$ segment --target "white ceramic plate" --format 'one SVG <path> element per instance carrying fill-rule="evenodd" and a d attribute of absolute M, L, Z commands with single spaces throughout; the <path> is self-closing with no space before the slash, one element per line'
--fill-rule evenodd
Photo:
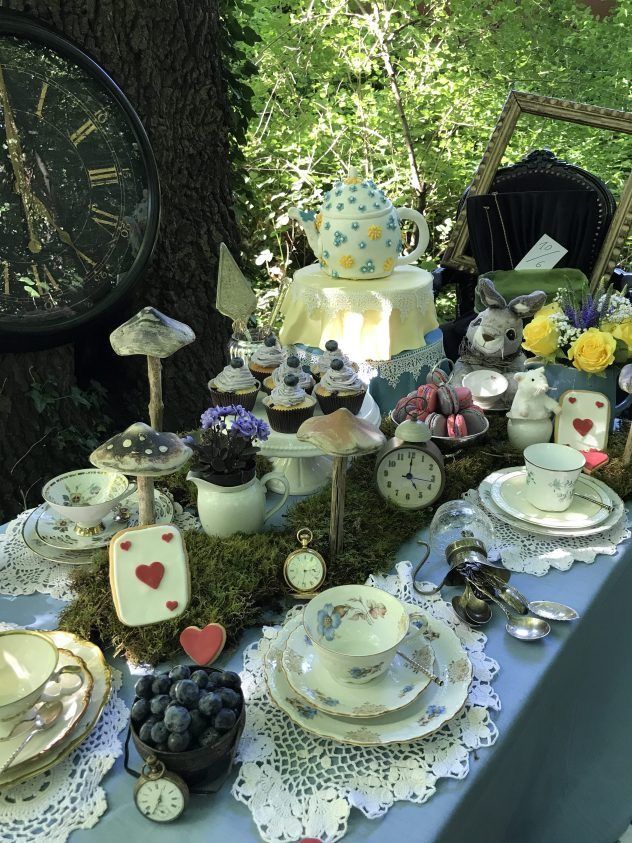
<path fill-rule="evenodd" d="M 41 758 L 64 739 L 73 729 L 85 711 L 89 703 L 93 685 L 93 680 L 82 658 L 65 649 L 59 649 L 58 668 L 69 665 L 79 665 L 84 682 L 76 691 L 60 698 L 63 708 L 62 713 L 50 728 L 36 732 L 10 766 L 8 770 L 20 764 L 36 758 Z M 24 739 L 25 733 L 31 731 L 34 721 L 26 721 L 9 740 L 0 740 L 0 768 Z M 62 688 L 72 688 L 77 685 L 77 675 L 62 675 L 60 684 Z M 20 722 L 20 717 L 0 725 L 1 729 L 0 738 L 9 733 L 14 725 Z M 47 692 L 53 692 L 54 686 L 48 685 Z"/>
<path fill-rule="evenodd" d="M 526 481 L 527 477 L 525 468 L 517 468 L 497 479 L 490 488 L 493 502 L 503 511 L 521 521 L 559 529 L 589 528 L 602 523 L 608 518 L 611 511 L 575 495 L 569 508 L 561 512 L 550 512 L 541 510 L 532 505 L 526 498 Z M 611 505 L 610 496 L 589 476 L 581 474 L 577 481 L 576 490 L 579 494 L 598 500 L 607 505 Z"/>
<path fill-rule="evenodd" d="M 335 679 L 324 666 L 311 640 L 306 634 L 303 626 L 299 626 L 290 634 L 282 656 L 282 666 L 290 685 L 295 692 L 316 709 L 326 713 L 354 718 L 373 717 L 403 708 L 413 701 L 426 687 L 430 680 L 420 671 L 397 654 L 388 670 L 373 681 L 359 685 L 345 684 Z M 407 638 L 401 645 L 401 651 L 430 671 L 434 662 L 434 651 L 420 634 Z M 421 622 L 426 625 L 425 616 Z"/>
<path fill-rule="evenodd" d="M 527 523 L 512 516 L 500 509 L 493 500 L 491 491 L 494 484 L 501 476 L 516 471 L 515 467 L 500 470 L 492 473 L 482 481 L 478 488 L 480 499 L 483 505 L 489 512 L 500 520 L 516 529 L 530 533 L 552 537 L 578 537 L 598 534 L 606 531 L 613 527 L 622 517 L 624 510 L 623 502 L 616 493 L 605 484 L 594 478 L 590 478 L 599 486 L 600 490 L 608 495 L 608 500 L 615 508 L 601 524 L 587 528 L 570 528 L 563 529 L 547 527 L 537 523 Z"/>
<path fill-rule="evenodd" d="M 76 724 L 73 730 L 60 742 L 40 757 L 18 763 L 0 775 L 0 787 L 21 782 L 49 769 L 64 758 L 82 743 L 95 726 L 109 698 L 111 685 L 111 674 L 102 652 L 97 646 L 68 632 L 58 630 L 47 632 L 58 648 L 63 648 L 71 651 L 82 659 L 93 679 L 92 693 L 87 708 Z"/>
<path fill-rule="evenodd" d="M 290 685 L 281 664 L 282 654 L 290 635 L 302 622 L 300 614 L 287 623 L 276 639 L 270 641 L 264 660 L 267 685 L 273 702 L 287 714 L 295 723 L 311 733 L 343 743 L 361 746 L 370 746 L 419 740 L 438 730 L 461 711 L 466 702 L 472 675 L 472 666 L 456 635 L 448 625 L 429 616 L 427 636 L 431 637 L 436 660 L 436 672 L 444 682 L 443 687 L 431 682 L 419 697 L 404 709 L 360 722 L 356 719 L 336 716 L 320 711 L 297 695 Z"/>

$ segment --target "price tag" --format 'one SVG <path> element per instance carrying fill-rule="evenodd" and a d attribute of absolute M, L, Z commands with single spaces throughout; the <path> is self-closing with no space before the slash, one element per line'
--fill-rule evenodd
<path fill-rule="evenodd" d="M 568 250 L 548 235 L 544 234 L 515 267 L 516 270 L 537 269 L 548 269 L 553 267 L 567 254 Z"/>

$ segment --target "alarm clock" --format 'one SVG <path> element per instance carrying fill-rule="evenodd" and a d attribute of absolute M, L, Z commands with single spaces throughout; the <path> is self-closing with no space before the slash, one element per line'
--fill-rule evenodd
<path fill-rule="evenodd" d="M 431 432 L 424 422 L 406 420 L 397 426 L 394 437 L 387 442 L 378 453 L 374 473 L 374 479 L 380 495 L 388 502 L 403 509 L 414 510 L 422 509 L 435 503 L 442 493 L 445 483 L 445 473 L 443 456 L 437 446 L 431 441 Z"/>
<path fill-rule="evenodd" d="M 294 597 L 305 599 L 313 597 L 324 581 L 326 576 L 326 565 L 323 556 L 312 548 L 308 547 L 313 538 L 312 532 L 307 528 L 301 528 L 297 533 L 297 539 L 302 544 L 300 548 L 290 553 L 284 562 L 283 574 L 286 583 L 292 591 Z"/>
<path fill-rule="evenodd" d="M 142 768 L 141 775 L 134 789 L 134 799 L 136 806 L 142 815 L 155 822 L 164 823 L 173 821 L 182 815 L 189 801 L 189 788 L 181 777 L 173 773 L 167 771 L 164 764 L 154 756 L 150 755 Z"/>

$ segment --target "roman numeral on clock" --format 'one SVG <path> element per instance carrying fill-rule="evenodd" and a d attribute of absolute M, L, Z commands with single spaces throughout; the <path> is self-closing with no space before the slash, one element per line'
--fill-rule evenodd
<path fill-rule="evenodd" d="M 96 125 L 92 120 L 88 120 L 73 133 L 70 137 L 71 142 L 76 146 L 91 134 L 96 129 Z"/>
<path fill-rule="evenodd" d="M 91 217 L 94 222 L 103 227 L 117 228 L 119 221 L 119 217 L 116 215 L 100 209 L 94 204 L 91 207 L 92 216 Z"/>
<path fill-rule="evenodd" d="M 38 101 L 36 112 L 35 112 L 37 117 L 42 118 L 43 114 L 43 109 L 48 87 L 48 83 L 43 83 Z"/>
<path fill-rule="evenodd" d="M 88 172 L 91 186 L 95 186 L 111 184 L 118 184 L 118 173 L 116 167 L 108 167 L 106 168 L 89 169 Z"/>

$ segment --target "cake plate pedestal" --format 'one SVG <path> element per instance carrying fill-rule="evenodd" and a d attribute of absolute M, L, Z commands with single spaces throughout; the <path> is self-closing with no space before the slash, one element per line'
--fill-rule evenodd
<path fill-rule="evenodd" d="M 283 474 L 289 482 L 290 495 L 309 495 L 324 487 L 330 479 L 332 468 L 332 459 L 312 445 L 298 440 L 295 434 L 286 434 L 271 430 L 268 440 L 258 444 L 261 454 L 271 460 L 274 471 Z M 357 416 L 379 427 L 381 420 L 380 409 L 368 391 Z M 267 415 L 262 402 L 263 394 L 259 393 L 253 413 L 259 418 L 267 422 Z M 272 480 L 268 485 L 272 491 L 282 493 L 284 490 L 281 484 Z M 314 415 L 323 415 L 317 404 Z"/>

